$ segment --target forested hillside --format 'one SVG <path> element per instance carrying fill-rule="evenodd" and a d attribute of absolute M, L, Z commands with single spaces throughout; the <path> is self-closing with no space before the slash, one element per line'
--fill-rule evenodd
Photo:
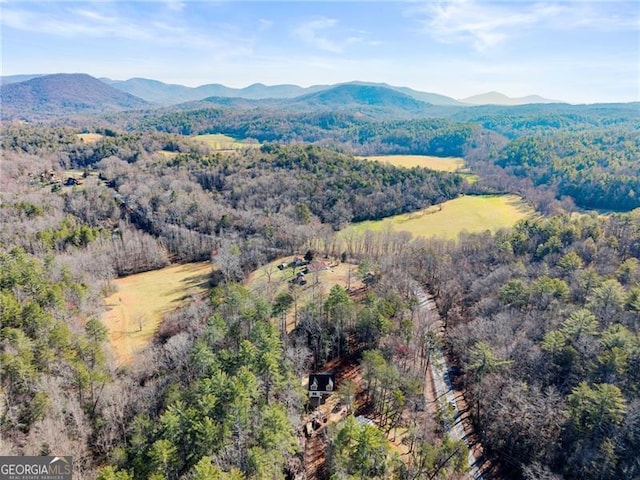
<path fill-rule="evenodd" d="M 505 168 L 509 173 L 518 177 L 529 177 L 536 187 L 540 186 L 553 185 L 560 196 L 571 196 L 580 207 L 626 211 L 640 207 L 640 134 L 637 130 L 609 129 L 538 136 L 524 136 L 513 141 L 501 152 L 497 164 Z"/>
<path fill-rule="evenodd" d="M 68 269 L 55 263 L 53 257 L 38 258 L 17 247 L 0 253 L 0 325 L 2 393 L 2 433 L 4 454 L 48 455 L 59 449 L 73 453 L 80 469 L 87 469 L 92 463 L 90 444 L 94 423 L 99 417 L 98 406 L 109 372 L 103 348 L 106 335 L 105 327 L 94 317 L 96 304 L 95 292 L 73 277 Z"/>
<path fill-rule="evenodd" d="M 0 96 L 2 100 L 2 107 L 1 116 L 3 120 L 32 119 L 54 118 L 67 114 L 107 112 L 149 107 L 148 103 L 140 98 L 113 88 L 86 74 L 56 74 L 50 75 L 36 76 L 26 81 L 0 85 Z"/>
<path fill-rule="evenodd" d="M 34 154 L 47 152 L 68 167 L 94 168 L 104 181 L 94 186 L 91 178 L 86 188 L 65 193 L 65 205 L 68 211 L 96 228 L 114 215 L 118 218 L 120 208 L 127 210 L 129 219 L 141 229 L 161 239 L 171 254 L 185 261 L 208 258 L 222 235 L 239 237 L 239 241 L 250 241 L 253 246 L 245 258 L 248 265 L 256 266 L 271 248 L 292 252 L 321 227 L 319 221 L 337 229 L 352 221 L 381 218 L 385 216 L 412 211 L 453 198 L 462 192 L 465 181 L 458 175 L 421 169 L 407 170 L 355 159 L 331 149 L 313 146 L 288 146 L 266 145 L 260 150 L 247 150 L 223 156 L 179 136 L 156 134 L 115 134 L 90 145 L 82 144 L 66 130 L 54 130 L 24 142 L 21 136 L 34 134 L 28 129 L 23 133 L 9 132 L 4 140 L 8 150 L 19 156 L 26 150 Z M 169 151 L 175 154 L 168 157 L 159 151 Z"/>
<path fill-rule="evenodd" d="M 462 156 L 466 144 L 478 129 L 475 125 L 460 123 L 434 118 L 415 120 L 383 120 L 384 116 L 373 116 L 348 110 L 340 111 L 326 110 L 282 113 L 276 110 L 236 110 L 217 108 L 207 108 L 188 111 L 152 114 L 138 120 L 134 117 L 123 124 L 125 128 L 150 129 L 186 135 L 215 132 L 242 138 L 252 138 L 262 142 L 304 142 L 343 145 L 357 153 L 368 154 L 403 153 L 429 154 L 447 156 Z"/>
<path fill-rule="evenodd" d="M 450 117 L 456 121 L 443 118 L 383 120 L 373 115 L 362 115 L 347 109 L 336 112 L 278 112 L 268 109 L 255 111 L 213 108 L 154 114 L 139 120 L 129 120 L 128 128 L 149 128 L 184 134 L 214 132 L 271 142 L 309 142 L 334 145 L 345 151 L 360 155 L 385 154 L 419 154 L 467 157 L 477 171 L 484 172 L 476 191 L 500 192 L 515 191 L 525 196 L 543 211 L 554 212 L 570 206 L 569 201 L 580 207 L 627 211 L 638 206 L 638 130 L 640 118 L 635 104 L 578 106 L 554 104 L 550 105 L 529 105 L 510 108 L 485 106 L 443 111 L 437 116 Z M 564 199 L 563 206 L 556 205 Z"/>

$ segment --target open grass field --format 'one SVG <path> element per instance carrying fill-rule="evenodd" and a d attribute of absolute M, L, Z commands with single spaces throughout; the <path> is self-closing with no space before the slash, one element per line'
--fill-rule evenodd
<path fill-rule="evenodd" d="M 422 167 L 440 171 L 451 172 L 455 172 L 464 168 L 465 162 L 463 158 L 455 157 L 440 157 L 421 155 L 383 155 L 381 156 L 375 156 L 359 157 L 357 158 L 373 161 L 388 163 L 395 166 L 407 168 L 418 167 Z"/>
<path fill-rule="evenodd" d="M 103 316 L 103 322 L 109 331 L 109 339 L 119 363 L 127 363 L 132 359 L 133 355 L 148 344 L 156 332 L 165 314 L 179 306 L 188 297 L 202 293 L 208 285 L 208 280 L 213 266 L 209 261 L 188 264 L 174 265 L 153 271 L 128 276 L 114 280 L 117 291 L 106 299 L 106 311 Z"/>
<path fill-rule="evenodd" d="M 104 137 L 103 136 L 103 135 L 95 133 L 83 133 L 81 134 L 77 134 L 76 136 L 85 143 L 87 144 L 91 144 L 95 143 Z"/>
<path fill-rule="evenodd" d="M 284 262 L 290 263 L 294 258 L 302 258 L 290 256 L 278 259 L 262 267 L 250 274 L 246 281 L 246 286 L 254 292 L 263 296 L 271 302 L 278 294 L 288 291 L 292 296 L 296 297 L 297 309 L 300 309 L 307 305 L 315 298 L 322 298 L 326 296 L 334 285 L 340 285 L 347 289 L 355 290 L 361 288 L 363 284 L 357 275 L 358 265 L 346 263 L 341 263 L 324 259 L 313 260 L 325 265 L 326 269 L 306 274 L 307 285 L 297 285 L 291 288 L 289 282 L 297 273 L 301 271 L 302 267 L 280 269 L 276 267 Z M 296 306 L 294 303 L 286 314 L 286 328 L 289 333 L 295 326 L 295 314 Z"/>
<path fill-rule="evenodd" d="M 362 232 L 367 230 L 382 231 L 391 228 L 392 230 L 409 232 L 416 236 L 427 237 L 438 237 L 450 239 L 456 239 L 461 232 L 481 232 L 486 230 L 495 231 L 501 228 L 511 227 L 519 220 L 533 215 L 535 211 L 516 195 L 485 195 L 483 196 L 464 196 L 417 212 L 399 215 L 381 220 L 361 222 L 348 227 L 341 232 L 353 231 Z"/>
<path fill-rule="evenodd" d="M 73 177 L 78 179 L 82 179 L 85 171 L 81 169 L 66 169 L 68 170 L 64 170 L 63 176 L 63 180 L 64 180 L 69 177 Z M 96 176 L 97 176 L 97 172 L 89 172 L 89 175 Z"/>
<path fill-rule="evenodd" d="M 162 157 L 166 158 L 167 159 L 171 159 L 175 158 L 178 154 L 178 152 L 169 151 L 165 150 L 160 150 L 155 153 L 162 155 Z"/>
<path fill-rule="evenodd" d="M 245 148 L 255 148 L 261 145 L 258 143 L 252 143 L 240 141 L 229 136 L 221 134 L 205 134 L 203 135 L 197 135 L 193 137 L 196 140 L 204 143 L 214 150 L 237 150 Z"/>

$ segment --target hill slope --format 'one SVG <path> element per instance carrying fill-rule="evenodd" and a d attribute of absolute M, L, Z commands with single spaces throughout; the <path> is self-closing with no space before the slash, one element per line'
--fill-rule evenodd
<path fill-rule="evenodd" d="M 276 98 L 254 99 L 238 97 L 225 97 L 215 96 L 174 106 L 170 108 L 185 111 L 207 108 L 220 108 L 244 110 L 276 111 L 280 113 L 296 114 L 304 112 L 318 111 L 349 112 L 359 116 L 364 115 L 374 118 L 382 115 L 386 118 L 412 118 L 426 114 L 433 115 L 437 114 L 439 110 L 450 108 L 445 106 L 435 106 L 415 99 L 410 96 L 387 87 L 372 85 L 350 83 L 343 84 L 293 98 Z"/>
<path fill-rule="evenodd" d="M 556 100 L 547 99 L 537 95 L 531 95 L 523 97 L 512 98 L 498 92 L 493 91 L 482 94 L 469 97 L 460 100 L 460 102 L 473 105 L 495 105 L 510 106 L 532 104 L 557 103 L 563 103 Z"/>
<path fill-rule="evenodd" d="M 111 87 L 97 79 L 86 74 L 54 74 L 33 78 L 27 81 L 0 86 L 0 97 L 2 101 L 2 118 L 7 119 L 36 119 L 69 114 L 117 111 L 146 107 L 150 105 L 144 100 Z"/>
<path fill-rule="evenodd" d="M 135 96 L 150 102 L 164 105 L 168 105 L 201 99 L 200 95 L 195 92 L 195 89 L 181 85 L 175 84 L 169 84 L 155 80 L 143 78 L 132 78 L 125 81 L 113 80 L 106 78 L 100 78 L 101 81 L 116 89 Z"/>
<path fill-rule="evenodd" d="M 384 83 L 364 82 L 355 81 L 342 84 L 345 85 L 353 85 L 374 86 L 386 88 L 405 94 L 417 100 L 439 106 L 464 106 L 464 104 L 450 97 L 444 95 L 416 90 L 406 87 L 398 87 Z"/>
<path fill-rule="evenodd" d="M 43 76 L 46 74 L 22 74 L 20 75 L 12 75 L 0 76 L 0 85 L 5 85 L 27 81 L 37 77 Z"/>
<path fill-rule="evenodd" d="M 322 91 L 301 96 L 295 99 L 294 103 L 300 105 L 320 106 L 341 109 L 357 106 L 374 107 L 378 109 L 386 109 L 418 112 L 427 108 L 431 105 L 415 99 L 403 93 L 381 86 L 350 84 L 342 84 Z"/>

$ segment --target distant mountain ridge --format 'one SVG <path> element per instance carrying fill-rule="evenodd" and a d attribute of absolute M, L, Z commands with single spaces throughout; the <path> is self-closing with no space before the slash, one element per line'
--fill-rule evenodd
<path fill-rule="evenodd" d="M 14 83 L 18 83 L 30 80 L 37 77 L 45 76 L 45 74 L 19 74 L 21 75 L 16 75 L 0 76 L 0 86 Z"/>
<path fill-rule="evenodd" d="M 395 87 L 387 84 L 356 81 L 334 85 L 316 85 L 308 88 L 286 84 L 269 86 L 258 83 L 239 89 L 213 84 L 193 88 L 180 85 L 172 85 L 154 80 L 135 78 L 125 81 L 97 79 L 86 74 L 64 74 L 42 75 L 35 74 L 0 77 L 1 116 L 5 120 L 35 120 L 67 115 L 108 113 L 136 109 L 155 109 L 163 107 L 171 111 L 185 111 L 204 108 L 217 108 L 261 111 L 271 109 L 294 112 L 301 112 L 313 110 L 348 111 L 354 114 L 374 117 L 403 118 L 464 116 L 467 110 L 502 108 L 542 108 L 543 104 L 560 103 L 535 95 L 513 99 L 495 91 L 463 99 L 464 103 L 443 95 L 418 91 L 405 87 Z M 137 95 L 121 90 L 125 88 Z"/>
<path fill-rule="evenodd" d="M 398 87 L 382 83 L 356 81 L 331 85 L 315 85 L 308 87 L 301 87 L 297 85 L 287 84 L 274 85 L 268 86 L 260 83 L 256 83 L 244 88 L 233 88 L 218 84 L 209 84 L 196 87 L 190 87 L 174 84 L 167 84 L 154 80 L 139 78 L 135 78 L 123 81 L 112 80 L 107 78 L 101 78 L 105 83 L 151 102 L 163 105 L 173 105 L 192 101 L 203 100 L 210 97 L 235 97 L 258 100 L 263 99 L 289 99 L 333 88 L 337 86 L 346 85 L 376 86 L 391 89 L 410 96 L 417 100 L 437 105 L 462 105 L 459 101 L 447 96 L 433 93 L 417 91 L 407 87 Z"/>
<path fill-rule="evenodd" d="M 515 106 L 531 104 L 562 103 L 561 101 L 548 99 L 537 95 L 528 95 L 530 96 L 512 98 L 498 92 L 493 91 L 465 98 L 460 100 L 463 104 L 478 105 L 490 105 L 511 106 Z"/>
<path fill-rule="evenodd" d="M 25 81 L 0 86 L 0 97 L 2 104 L 2 119 L 22 119 L 45 118 L 67 114 L 88 113 L 86 114 L 120 111 L 148 107 L 149 103 L 142 99 L 114 88 L 87 74 L 55 74 L 51 75 L 36 76 Z"/>
<path fill-rule="evenodd" d="M 459 107 L 433 105 L 416 99 L 406 94 L 387 87 L 355 83 L 336 85 L 319 91 L 291 98 L 268 98 L 255 100 L 237 97 L 213 97 L 164 108 L 171 110 L 187 111 L 213 108 L 230 109 L 259 112 L 273 110 L 280 114 L 286 112 L 294 114 L 313 112 L 339 112 L 357 116 L 359 118 L 371 118 L 404 119 L 426 117 L 442 117 L 452 113 L 452 109 Z"/>
<path fill-rule="evenodd" d="M 282 85 L 271 87 L 255 84 L 245 88 L 240 93 L 248 96 L 269 97 L 257 99 L 221 95 L 238 94 L 238 90 L 218 85 L 211 85 L 201 88 L 199 94 L 214 92 L 219 95 L 171 106 L 170 109 L 187 110 L 200 108 L 269 109 L 296 111 L 306 111 L 312 109 L 339 111 L 350 110 L 359 114 L 372 115 L 383 115 L 396 118 L 404 118 L 425 115 L 433 108 L 431 104 L 416 99 L 409 95 L 380 84 L 372 85 L 361 82 L 305 89 L 294 85 Z M 0 87 L 0 96 L 2 100 L 2 118 L 7 119 L 35 120 L 67 115 L 103 113 L 136 109 L 154 109 L 160 107 L 131 94 L 122 91 L 86 74 L 55 74 L 34 77 L 22 82 L 12 83 Z M 182 86 L 172 86 L 142 79 L 129 82 L 129 86 L 146 95 L 165 93 L 169 87 L 178 95 L 186 94 Z M 284 98 L 274 98 L 275 94 L 287 96 Z M 306 94 L 288 97 L 302 91 Z"/>
<path fill-rule="evenodd" d="M 563 103 L 536 95 L 512 98 L 498 92 L 490 92 L 458 100 L 448 96 L 435 93 L 420 91 L 407 87 L 400 87 L 383 83 L 356 81 L 327 85 L 315 85 L 306 87 L 290 84 L 267 85 L 256 83 L 243 88 L 234 88 L 219 84 L 207 84 L 196 87 L 190 87 L 178 84 L 170 84 L 156 80 L 136 77 L 126 80 L 114 80 L 107 78 L 99 78 L 102 82 L 114 88 L 154 104 L 168 106 L 203 100 L 211 97 L 226 98 L 235 97 L 254 100 L 271 99 L 291 99 L 344 85 L 353 85 L 382 87 L 405 94 L 417 100 L 439 106 L 499 105 L 506 106 L 546 103 Z M 17 83 L 48 75 L 38 74 L 4 76 L 0 77 L 0 86 Z"/>
<path fill-rule="evenodd" d="M 160 81 L 141 78 L 135 78 L 124 81 L 118 81 L 105 78 L 101 78 L 100 80 L 118 89 L 144 99 L 150 102 L 168 106 L 193 101 L 201 100 L 211 97 L 235 97 L 256 100 L 270 98 L 291 98 L 324 88 L 320 86 L 308 89 L 295 85 L 281 85 L 267 86 L 263 84 L 257 83 L 241 89 L 229 87 L 221 84 L 209 84 L 196 87 L 191 87 L 175 84 L 166 84 Z"/>
<path fill-rule="evenodd" d="M 397 109 L 408 111 L 419 111 L 430 105 L 408 95 L 386 87 L 373 85 L 361 84 L 342 84 L 317 92 L 294 98 L 294 103 L 315 106 L 321 106 L 337 108 L 343 108 L 356 105 L 363 106 Z"/>

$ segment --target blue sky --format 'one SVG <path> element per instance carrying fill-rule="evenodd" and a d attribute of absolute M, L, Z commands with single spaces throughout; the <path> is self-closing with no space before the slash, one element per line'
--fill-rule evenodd
<path fill-rule="evenodd" d="M 508 1 L 489 2 L 478 0 L 385 2 L 376 1 L 282 2 L 260 1 L 140 1 L 104 0 L 95 2 L 0 0 L 2 74 L 78 72 L 115 79 L 142 77 L 193 86 L 214 82 L 241 88 L 257 81 L 267 84 L 291 83 L 304 86 L 357 80 L 383 82 L 461 98 L 495 89 L 512 97 L 533 94 L 575 103 L 640 100 L 640 1 L 572 1 L 552 2 Z"/>

